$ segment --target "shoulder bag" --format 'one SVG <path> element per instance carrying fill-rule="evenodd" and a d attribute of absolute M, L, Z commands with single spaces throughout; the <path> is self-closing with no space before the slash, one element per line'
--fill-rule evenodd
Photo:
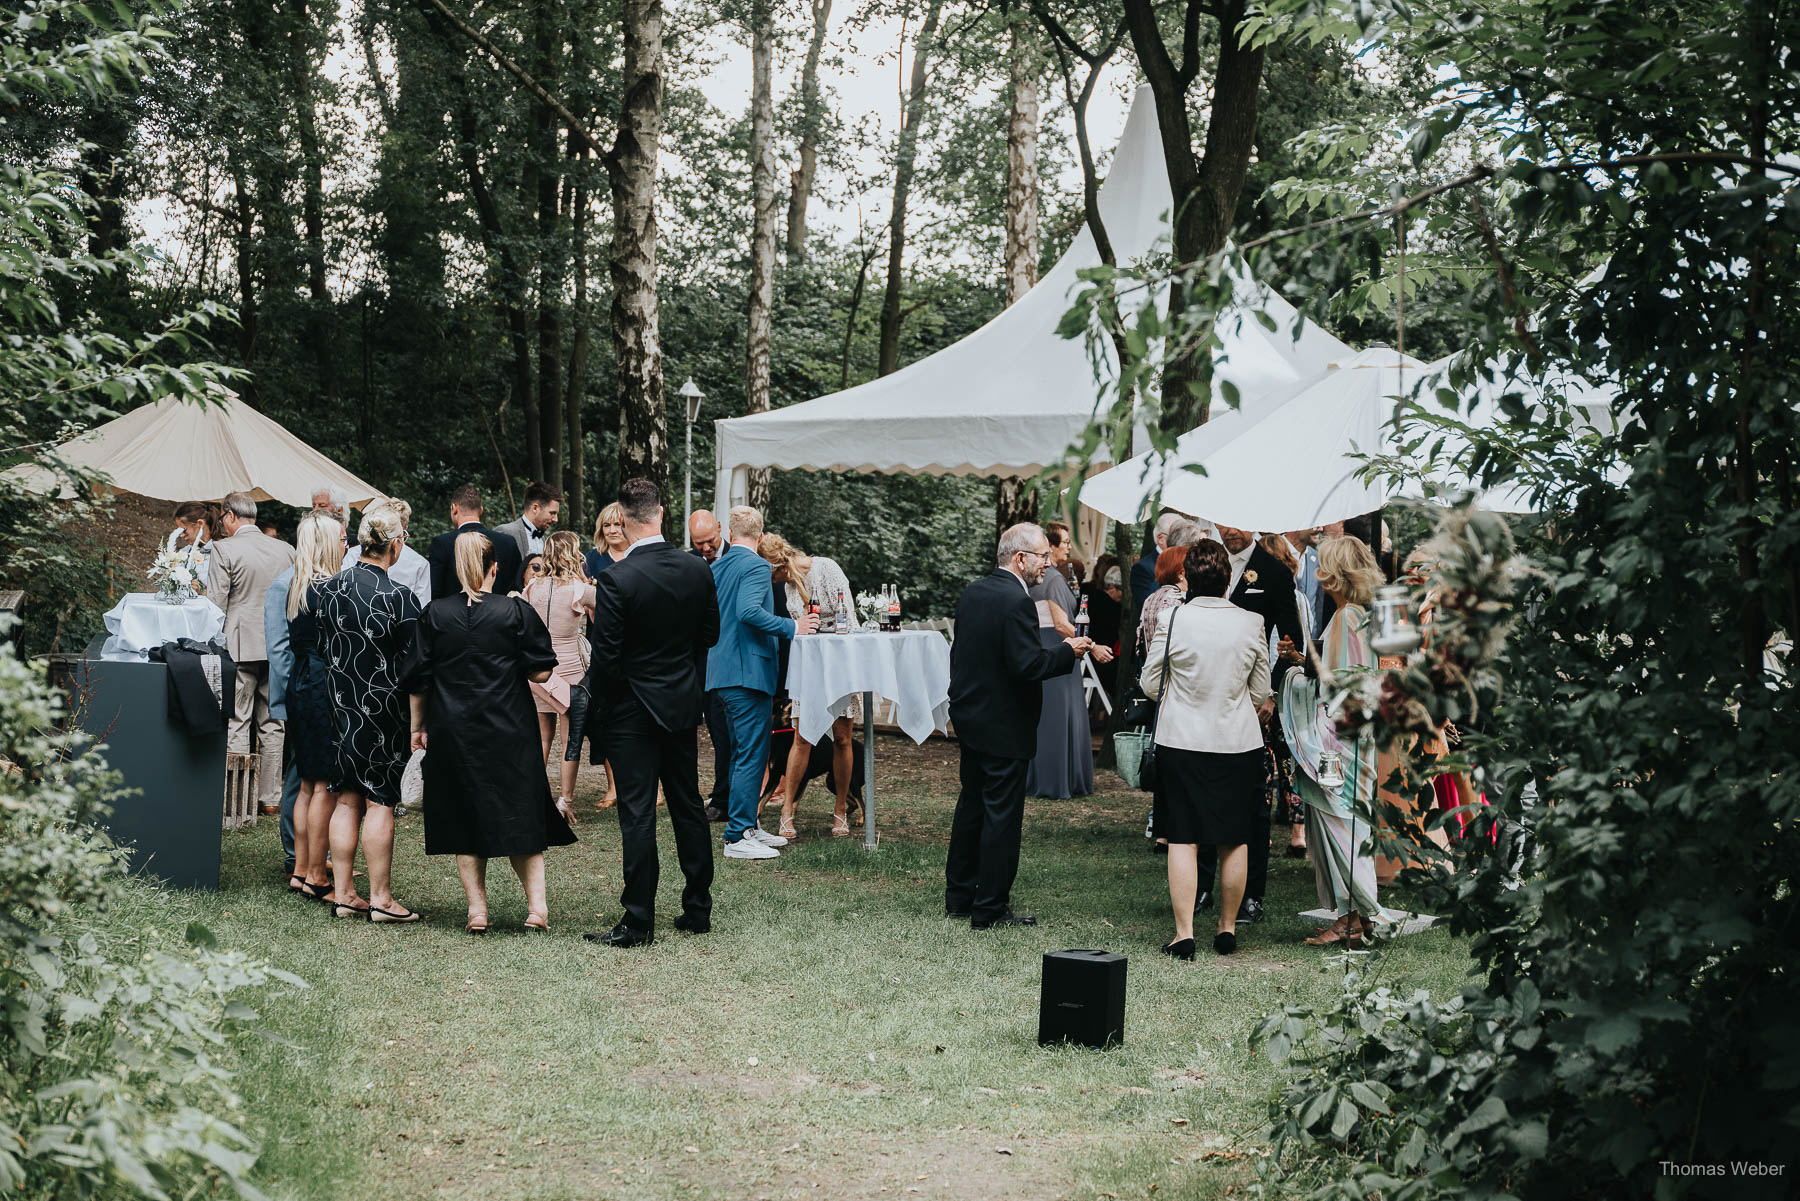
<path fill-rule="evenodd" d="M 1157 781 L 1157 760 L 1155 735 L 1160 723 L 1160 714 L 1168 699 L 1169 654 L 1173 641 L 1173 624 L 1179 605 L 1171 611 L 1169 635 L 1165 643 L 1165 653 L 1161 669 L 1161 682 L 1153 720 L 1149 729 L 1122 730 L 1113 734 L 1117 771 L 1129 786 L 1147 791 L 1154 791 Z"/>

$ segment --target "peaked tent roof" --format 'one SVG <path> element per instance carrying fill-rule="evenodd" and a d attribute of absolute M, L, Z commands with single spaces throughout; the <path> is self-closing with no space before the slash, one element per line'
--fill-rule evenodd
<path fill-rule="evenodd" d="M 351 504 L 361 507 L 383 494 L 223 388 L 205 404 L 171 396 L 141 407 L 62 443 L 53 453 L 66 464 L 98 475 L 114 488 L 168 501 L 216 500 L 233 491 L 246 491 L 260 501 L 273 500 L 303 508 L 309 507 L 315 487 L 332 486 L 343 488 Z M 26 489 L 45 491 L 62 487 L 55 474 L 41 467 L 25 466 L 12 473 Z"/>
<path fill-rule="evenodd" d="M 838 393 L 760 414 L 716 421 L 716 507 L 722 510 L 743 499 L 749 467 L 927 474 L 1029 475 L 1060 459 L 1096 412 L 1098 388 L 1083 339 L 1064 339 L 1056 332 L 1084 269 L 1101 265 L 1090 233 L 1084 226 L 1071 247 L 1024 297 L 963 339 L 890 375 Z M 1349 348 L 1312 323 L 1302 322 L 1295 338 L 1296 310 L 1265 289 L 1245 287 L 1246 308 L 1217 323 L 1225 347 L 1214 375 L 1235 384 L 1245 400 L 1320 370 L 1328 361 L 1349 354 Z M 1119 263 L 1147 257 L 1166 236 L 1172 201 L 1149 88 L 1140 86 L 1098 202 Z M 1271 332 L 1250 315 L 1258 307 L 1274 318 L 1278 332 Z"/>

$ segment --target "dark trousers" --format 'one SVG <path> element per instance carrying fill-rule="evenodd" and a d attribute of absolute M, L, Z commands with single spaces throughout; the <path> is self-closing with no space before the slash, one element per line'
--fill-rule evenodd
<path fill-rule="evenodd" d="M 947 861 L 945 905 L 947 913 L 968 912 L 976 922 L 995 920 L 1006 913 L 1019 861 L 1025 785 L 1031 760 L 1005 758 L 978 751 L 965 744 L 960 747 L 960 790 L 953 817 Z"/>
<path fill-rule="evenodd" d="M 706 692 L 705 720 L 713 750 L 714 766 L 713 781 L 708 802 L 718 809 L 727 809 L 731 786 L 731 759 L 733 742 L 730 723 L 719 690 Z"/>
<path fill-rule="evenodd" d="M 661 785 L 674 836 L 678 860 L 685 879 L 682 901 L 683 912 L 708 918 L 711 908 L 710 888 L 714 871 L 713 845 L 698 786 L 697 771 L 697 737 L 695 728 L 671 731 L 662 728 L 636 698 L 628 694 L 611 706 L 606 718 L 603 750 L 617 774 L 617 811 L 622 840 L 624 885 L 620 898 L 626 926 L 645 932 L 654 932 L 654 907 L 660 872 L 655 825 L 657 788 Z"/>

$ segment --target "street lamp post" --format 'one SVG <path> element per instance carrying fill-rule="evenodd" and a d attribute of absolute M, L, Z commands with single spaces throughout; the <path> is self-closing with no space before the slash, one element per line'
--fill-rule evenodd
<path fill-rule="evenodd" d="M 688 521 L 692 513 L 692 438 L 693 424 L 698 418 L 701 402 L 705 397 L 690 375 L 677 393 L 686 401 L 686 465 L 684 491 L 684 547 L 692 547 Z"/>

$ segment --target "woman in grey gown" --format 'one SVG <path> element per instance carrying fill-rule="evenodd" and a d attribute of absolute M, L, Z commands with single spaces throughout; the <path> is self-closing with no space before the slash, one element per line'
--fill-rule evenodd
<path fill-rule="evenodd" d="M 1081 672 L 1080 659 L 1068 673 L 1044 681 L 1042 706 L 1037 731 L 1037 753 L 1028 769 L 1026 795 L 1059 798 L 1092 794 L 1094 781 L 1090 726 Z M 1053 648 L 1076 634 L 1074 622 L 1080 605 L 1062 570 L 1073 547 L 1069 526 L 1053 521 L 1044 527 L 1050 543 L 1050 567 L 1029 594 L 1038 607 L 1040 643 Z M 1111 661 L 1110 649 L 1096 645 L 1091 652 L 1101 663 Z"/>

